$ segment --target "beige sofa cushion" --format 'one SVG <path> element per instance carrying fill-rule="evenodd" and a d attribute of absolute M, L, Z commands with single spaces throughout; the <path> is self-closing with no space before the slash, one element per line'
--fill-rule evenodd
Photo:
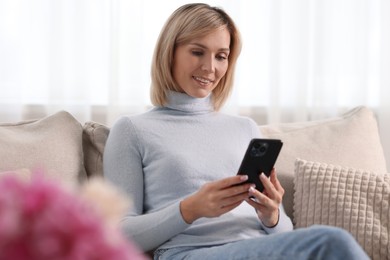
<path fill-rule="evenodd" d="M 323 163 L 306 161 L 298 159 L 295 166 L 295 174 L 294 182 L 295 186 L 294 203 L 294 222 L 296 228 L 305 227 L 315 224 L 322 224 L 336 226 L 349 231 L 372 259 L 389 259 L 390 255 L 390 209 L 389 205 L 390 193 L 390 175 L 386 174 L 379 174 L 364 170 L 360 170 Z"/>
<path fill-rule="evenodd" d="M 48 176 L 54 179 L 73 184 L 86 179 L 86 174 L 83 163 L 82 136 L 82 127 L 78 121 L 71 115 L 66 112 L 62 111 L 55 114 L 39 120 L 33 120 L 14 123 L 6 123 L 0 124 L 0 172 L 17 170 L 22 169 L 28 169 L 32 171 L 42 171 Z"/>
<path fill-rule="evenodd" d="M 298 123 L 290 123 L 274 125 L 266 125 L 260 127 L 261 132 L 266 136 L 270 138 L 277 138 L 282 140 L 284 144 L 281 152 L 275 166 L 280 181 L 286 192 L 283 200 L 283 204 L 288 215 L 292 218 L 293 208 L 293 193 L 294 163 L 297 158 L 301 158 L 312 161 L 318 161 L 368 170 L 383 174 L 387 172 L 385 159 L 379 135 L 377 123 L 374 113 L 369 109 L 365 107 L 357 107 L 338 117 L 322 120 Z"/>
<path fill-rule="evenodd" d="M 103 159 L 102 161 L 103 156 L 104 148 L 109 132 L 109 128 L 101 124 L 94 122 L 86 122 L 83 127 L 83 138 L 84 160 L 85 166 L 87 173 L 88 177 L 94 176 L 98 176 L 103 177 Z"/>

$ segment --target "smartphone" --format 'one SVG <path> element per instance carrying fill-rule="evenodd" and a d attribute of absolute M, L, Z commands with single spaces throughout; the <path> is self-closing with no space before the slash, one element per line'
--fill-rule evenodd
<path fill-rule="evenodd" d="M 264 188 L 258 176 L 263 172 L 267 177 L 269 177 L 278 157 L 278 156 L 283 145 L 282 141 L 278 139 L 260 139 L 256 138 L 251 140 L 249 144 L 237 174 L 242 175 L 248 175 L 247 183 L 253 183 L 256 185 L 256 189 L 262 192 Z"/>

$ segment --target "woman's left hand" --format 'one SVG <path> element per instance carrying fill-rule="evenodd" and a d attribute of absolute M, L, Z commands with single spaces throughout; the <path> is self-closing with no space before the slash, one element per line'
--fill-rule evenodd
<path fill-rule="evenodd" d="M 260 174 L 260 179 L 264 187 L 263 193 L 252 187 L 249 191 L 250 195 L 256 199 L 248 199 L 246 200 L 250 205 L 256 209 L 257 214 L 259 218 L 266 227 L 272 227 L 278 224 L 279 218 L 279 206 L 282 202 L 282 199 L 284 194 L 284 190 L 276 176 L 275 168 L 273 169 L 269 178 L 268 179 L 264 173 Z"/>

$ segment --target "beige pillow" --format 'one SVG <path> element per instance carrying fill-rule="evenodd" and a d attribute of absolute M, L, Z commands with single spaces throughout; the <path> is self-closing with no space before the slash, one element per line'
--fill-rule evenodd
<path fill-rule="evenodd" d="M 347 165 L 351 167 L 365 169 L 382 174 L 387 172 L 385 159 L 379 135 L 377 123 L 374 113 L 366 107 L 357 107 L 338 117 L 322 120 L 308 122 L 261 126 L 260 129 L 264 136 L 271 138 L 278 138 L 282 140 L 284 144 L 275 167 L 280 181 L 286 192 L 283 200 L 283 204 L 287 214 L 292 218 L 293 202 L 293 187 L 294 165 L 296 158 L 303 158 L 313 161 L 320 161 L 340 165 Z"/>
<path fill-rule="evenodd" d="M 109 128 L 101 124 L 94 122 L 86 122 L 83 127 L 83 140 L 84 160 L 85 166 L 87 173 L 88 177 L 94 176 L 98 176 L 103 177 L 103 156 L 104 148 L 109 132 Z"/>
<path fill-rule="evenodd" d="M 305 227 L 315 224 L 322 224 L 340 227 L 350 232 L 367 253 L 373 259 L 389 259 L 390 255 L 390 209 L 389 204 L 390 200 L 390 175 L 386 174 L 384 175 L 368 171 L 322 163 L 308 161 L 297 159 L 295 166 L 295 174 L 294 183 L 295 187 L 294 202 L 294 222 L 296 228 Z"/>
<path fill-rule="evenodd" d="M 71 115 L 66 112 L 62 111 L 39 120 L 33 120 L 14 123 L 6 123 L 0 124 L 0 172 L 11 171 L 16 171 L 20 169 L 28 169 L 32 171 L 42 171 L 48 176 L 54 179 L 67 183 L 74 184 L 87 178 L 83 163 L 82 138 L 82 127 L 78 121 Z"/>

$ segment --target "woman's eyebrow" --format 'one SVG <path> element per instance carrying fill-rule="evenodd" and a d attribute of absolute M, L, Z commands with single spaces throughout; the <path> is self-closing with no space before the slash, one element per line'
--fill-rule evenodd
<path fill-rule="evenodd" d="M 190 43 L 190 45 L 194 45 L 201 48 L 206 49 L 208 49 L 208 47 L 202 44 L 198 43 Z M 218 51 L 230 52 L 230 49 L 228 48 L 222 48 L 218 49 Z"/>

